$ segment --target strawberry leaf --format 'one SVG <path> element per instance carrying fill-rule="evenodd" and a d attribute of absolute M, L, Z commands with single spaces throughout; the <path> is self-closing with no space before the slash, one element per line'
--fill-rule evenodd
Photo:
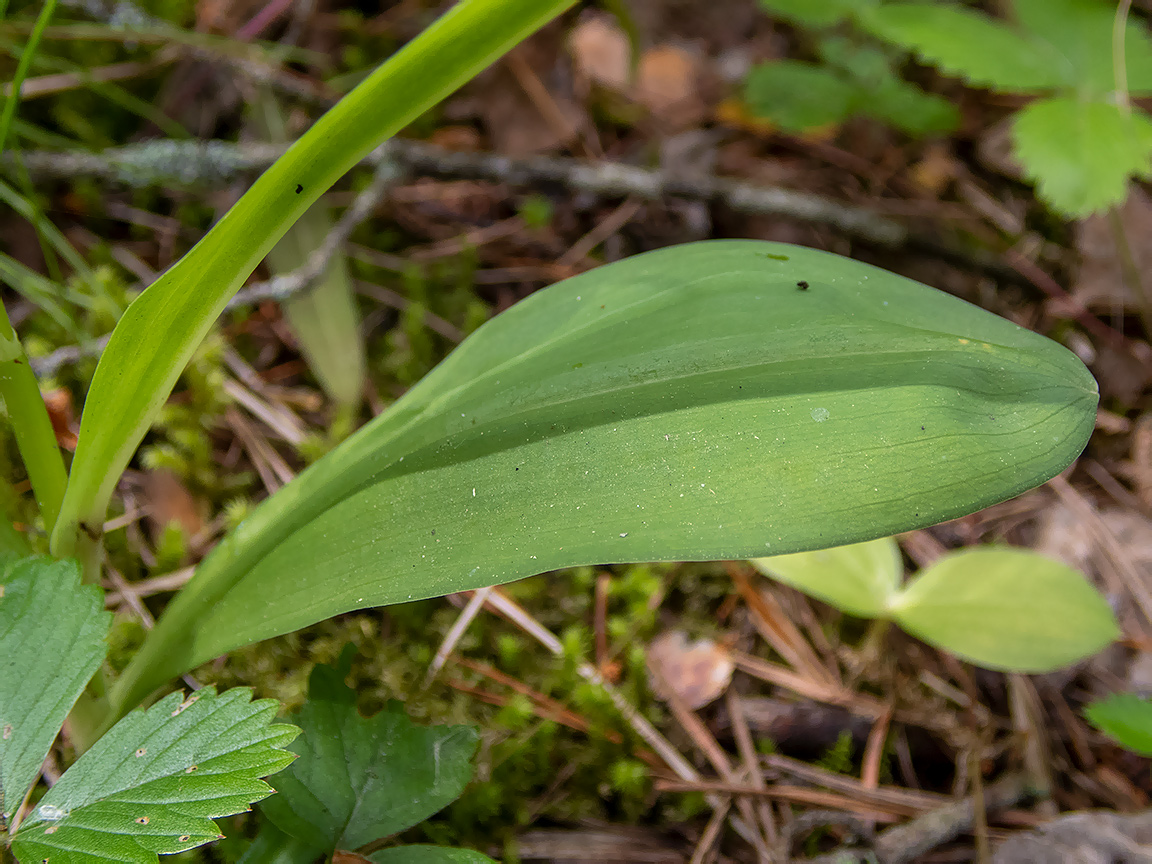
<path fill-rule="evenodd" d="M 112 615 L 104 611 L 102 594 L 96 586 L 82 585 L 76 562 L 36 557 L 15 562 L 0 578 L 0 803 L 4 822 L 11 818 L 39 773 L 40 767 L 69 710 L 101 663 L 107 651 L 106 636 Z"/>
<path fill-rule="evenodd" d="M 271 723 L 278 706 L 274 700 L 251 700 L 251 691 L 240 687 L 218 695 L 207 687 L 182 701 L 182 693 L 173 693 L 149 709 L 131 712 L 80 758 L 49 791 L 13 837 L 12 849 L 24 864 L 51 860 L 52 864 L 84 864 L 100 862 L 156 862 L 158 853 L 177 853 L 222 837 L 212 819 L 243 811 L 273 791 L 261 778 L 285 768 L 294 757 L 283 749 L 299 732 L 292 726 Z"/>

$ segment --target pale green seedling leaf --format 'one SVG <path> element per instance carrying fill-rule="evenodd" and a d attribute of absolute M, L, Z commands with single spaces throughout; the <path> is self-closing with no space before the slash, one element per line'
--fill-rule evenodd
<path fill-rule="evenodd" d="M 1092 703 L 1085 710 L 1085 715 L 1093 725 L 1128 749 L 1145 756 L 1152 756 L 1152 701 L 1129 693 L 1112 695 L 1103 700 Z"/>
<path fill-rule="evenodd" d="M 112 615 L 104 610 L 102 592 L 95 586 L 82 586 L 77 563 L 37 557 L 9 563 L 0 576 L 0 800 L 4 821 L 10 820 L 39 773 L 42 764 L 68 712 L 104 658 L 108 647 L 105 639 Z"/>
<path fill-rule="evenodd" d="M 860 542 L 957 517 L 1017 494 L 1057 474 L 1079 454 L 1095 425 L 1097 385 L 1080 361 L 1064 347 L 939 291 L 849 259 L 802 247 L 754 241 L 712 241 L 660 250 L 612 264 L 542 290 L 485 324 L 403 398 L 257 509 L 235 533 L 220 543 L 168 609 L 112 692 L 115 711 L 129 707 L 169 677 L 239 646 L 354 609 L 434 596 L 584 564 L 750 558 Z"/>
<path fill-rule="evenodd" d="M 271 723 L 279 706 L 273 699 L 251 701 L 251 691 L 240 687 L 218 695 L 209 686 L 184 699 L 180 692 L 168 695 L 149 709 L 131 712 L 84 754 L 44 796 L 15 834 L 12 847 L 22 864 L 51 860 L 52 864 L 94 864 L 98 862 L 157 862 L 157 855 L 184 851 L 222 837 L 212 819 L 248 810 L 250 804 L 273 792 L 261 778 L 285 768 L 294 757 L 283 748 L 299 733 L 294 726 Z"/>
<path fill-rule="evenodd" d="M 401 704 L 396 701 L 369 719 L 358 715 L 356 693 L 343 683 L 344 671 L 319 665 L 311 673 L 308 701 L 292 719 L 304 732 L 291 748 L 300 756 L 291 768 L 273 781 L 279 794 L 261 804 L 261 810 L 280 830 L 304 843 L 326 850 L 339 849 L 352 850 L 370 842 L 397 833 L 433 815 L 460 795 L 473 773 L 471 761 L 479 741 L 475 728 L 465 726 L 419 727 L 410 721 Z"/>
<path fill-rule="evenodd" d="M 1056 211 L 1071 218 L 1080 218 L 1122 203 L 1126 199 L 1129 177 L 1152 177 L 1152 120 L 1140 110 L 1127 111 L 1112 103 L 1064 98 L 1049 98 L 1034 102 L 1017 114 L 1013 122 L 1012 133 L 1016 153 L 1030 179 L 1036 181 L 1039 196 Z"/>
<path fill-rule="evenodd" d="M 903 568 L 899 547 L 894 539 L 887 537 L 863 543 L 787 555 L 752 559 L 751 563 L 763 574 L 789 585 L 852 615 L 868 618 L 884 617 L 889 604 L 899 589 Z"/>
<path fill-rule="evenodd" d="M 781 128 L 787 131 L 797 132 L 841 122 L 852 113 L 857 91 L 855 86 L 832 70 L 813 64 L 799 61 L 783 60 L 755 66 L 750 72 L 745 82 L 744 99 L 752 114 L 770 119 Z"/>
<path fill-rule="evenodd" d="M 82 533 L 98 533 L 112 490 L 193 352 L 234 293 L 281 236 L 333 183 L 381 143 L 570 5 L 574 0 L 462 0 L 379 68 L 310 128 L 251 188 L 194 248 L 139 296 L 127 309 L 103 354 L 87 395 L 71 477 L 51 543 L 55 555 L 71 554 Z"/>
<path fill-rule="evenodd" d="M 1108 602 L 1073 568 L 1028 550 L 1004 547 L 966 550 L 945 555 L 911 581 L 891 605 L 891 616 L 902 628 L 926 642 L 976 664 L 990 668 L 1022 672 L 1045 672 L 1071 665 L 1100 650 L 1120 635 Z"/>
<path fill-rule="evenodd" d="M 826 27 L 837 23 L 860 10 L 876 4 L 876 0 L 759 0 L 760 7 L 768 14 L 781 17 L 810 28 Z"/>
<path fill-rule="evenodd" d="M 1048 43 L 1015 30 L 1007 24 L 970 9 L 933 3 L 897 3 L 880 5 L 861 18 L 865 26 L 876 37 L 902 46 L 913 52 L 923 61 L 976 85 L 1011 91 L 1033 91 L 1050 89 L 1072 83 L 1073 74 L 1067 61 Z"/>
<path fill-rule="evenodd" d="M 384 849 L 366 856 L 375 864 L 497 864 L 491 858 L 473 850 L 422 845 L 410 845 Z"/>

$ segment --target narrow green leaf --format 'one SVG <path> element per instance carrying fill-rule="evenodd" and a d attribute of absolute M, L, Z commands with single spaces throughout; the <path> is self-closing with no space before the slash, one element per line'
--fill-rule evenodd
<path fill-rule="evenodd" d="M 471 760 L 479 740 L 474 728 L 466 726 L 417 727 L 408 718 L 401 703 L 393 703 L 369 719 L 358 715 L 355 692 L 343 684 L 344 672 L 325 666 L 316 666 L 311 675 L 308 701 L 292 719 L 304 732 L 292 747 L 300 759 L 274 781 L 279 794 L 261 804 L 261 810 L 280 830 L 306 844 L 325 849 L 353 849 L 404 830 L 436 813 L 460 795 L 473 773 Z"/>
<path fill-rule="evenodd" d="M 352 284 L 344 254 L 338 251 L 330 260 L 325 272 L 311 289 L 283 302 L 284 313 L 310 369 L 326 393 L 340 404 L 354 406 L 360 403 L 366 376 L 366 350 Z M 334 225 L 325 204 L 319 201 L 295 223 L 268 254 L 267 261 L 274 275 L 283 275 L 305 265 L 310 255 L 318 250 Z M 266 89 L 253 106 L 252 123 L 263 139 L 284 144 L 290 138 L 274 94 Z"/>
<path fill-rule="evenodd" d="M 1140 698 L 1133 693 L 1114 694 L 1103 700 L 1092 703 L 1085 710 L 1085 715 L 1093 725 L 1128 749 L 1145 756 L 1152 756 L 1152 701 Z"/>
<path fill-rule="evenodd" d="M 251 690 L 237 688 L 218 695 L 209 686 L 184 699 L 180 692 L 171 694 L 146 711 L 133 711 L 83 755 L 44 797 L 13 838 L 13 849 L 23 864 L 50 860 L 55 864 L 78 862 L 157 862 L 157 855 L 183 851 L 222 837 L 212 819 L 248 810 L 250 804 L 273 792 L 260 778 L 281 770 L 294 759 L 284 748 L 299 732 L 294 726 L 271 723 L 279 705 L 272 699 L 251 701 Z"/>
<path fill-rule="evenodd" d="M 887 537 L 864 543 L 788 555 L 753 559 L 751 563 L 762 573 L 826 602 L 847 613 L 866 618 L 886 617 L 888 604 L 892 601 L 900 586 L 903 567 L 898 545 L 893 538 Z"/>
<path fill-rule="evenodd" d="M 190 252 L 143 292 L 125 312 L 104 352 L 87 395 L 71 477 L 51 546 L 56 555 L 70 554 L 77 543 L 82 522 L 95 532 L 106 514 L 108 500 L 122 472 L 195 349 L 231 297 L 278 239 L 335 181 L 382 142 L 570 5 L 574 0 L 462 0 L 422 34 L 399 51 L 325 115 L 282 156 Z"/>
<path fill-rule="evenodd" d="M 784 130 L 798 132 L 843 121 L 851 114 L 857 92 L 855 86 L 831 70 L 814 64 L 798 61 L 784 60 L 758 65 L 752 69 L 745 82 L 744 99 L 753 114 L 770 119 Z"/>
<path fill-rule="evenodd" d="M 960 7 L 926 3 L 897 2 L 881 5 L 861 16 L 861 22 L 872 35 L 911 50 L 924 61 L 973 84 L 1008 91 L 1034 91 L 1074 85 L 1076 70 L 1048 43 L 1017 32 L 1007 25 L 979 12 Z"/>
<path fill-rule="evenodd" d="M 890 606 L 892 617 L 903 629 L 925 641 L 969 661 L 990 668 L 1023 672 L 1045 672 L 1071 665 L 1100 650 L 1120 635 L 1108 602 L 1074 569 L 1028 550 L 1003 547 L 964 550 L 944 556 L 910 582 Z"/>
<path fill-rule="evenodd" d="M 410 845 L 384 849 L 366 856 L 375 864 L 497 864 L 491 858 L 473 850 L 420 845 Z"/>
<path fill-rule="evenodd" d="M 1095 424 L 1096 383 L 1078 359 L 1063 347 L 941 292 L 855 261 L 803 247 L 753 241 L 712 241 L 660 250 L 600 268 L 537 293 L 480 328 L 405 397 L 272 497 L 216 548 L 168 609 L 112 692 L 114 710 L 125 710 L 169 677 L 227 651 L 346 611 L 469 589 L 576 565 L 616 562 L 750 558 L 855 543 L 953 518 L 1015 495 L 1055 475 L 1080 453 Z"/>
<path fill-rule="evenodd" d="M 1152 118 L 1137 109 L 1127 111 L 1112 102 L 1084 101 L 1072 98 L 1048 98 L 1033 102 L 1016 115 L 1012 129 L 1015 151 L 1028 177 L 1036 182 L 1039 196 L 1056 211 L 1071 218 L 1081 218 L 1122 203 L 1127 196 L 1128 181 L 1131 176 L 1142 178 L 1152 177 Z"/>
<path fill-rule="evenodd" d="M 0 806 L 4 820 L 10 819 L 39 773 L 40 767 L 70 708 L 98 668 L 107 651 L 106 636 L 112 615 L 103 610 L 103 593 L 95 586 L 81 586 L 79 570 L 74 562 L 35 557 L 12 564 L 0 575 Z"/>

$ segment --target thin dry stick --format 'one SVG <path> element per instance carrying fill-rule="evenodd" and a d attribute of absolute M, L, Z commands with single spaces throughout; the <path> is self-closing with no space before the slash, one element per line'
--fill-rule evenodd
<path fill-rule="evenodd" d="M 731 805 L 730 799 L 725 799 L 713 812 L 697 845 L 690 860 L 690 864 L 702 864 L 711 854 Z"/>
<path fill-rule="evenodd" d="M 467 604 L 450 628 L 428 667 L 421 689 L 426 689 L 434 679 L 475 617 L 481 610 L 492 590 L 492 587 L 483 587 L 473 592 Z"/>
<path fill-rule="evenodd" d="M 104 566 L 108 579 L 117 590 L 124 603 L 128 605 L 139 619 L 145 630 L 151 630 L 155 625 L 155 620 L 149 611 L 143 604 L 133 587 L 126 581 L 121 573 L 111 566 L 105 554 Z"/>
<path fill-rule="evenodd" d="M 557 266 L 570 267 L 579 263 L 598 246 L 618 231 L 638 213 L 642 205 L 638 199 L 630 197 L 616 208 L 578 241 L 557 260 Z"/>
<path fill-rule="evenodd" d="M 759 790 L 750 785 L 725 781 L 700 780 L 694 781 L 672 780 L 657 780 L 654 787 L 658 791 L 681 792 L 702 792 L 726 795 L 758 797 L 805 805 L 823 807 L 862 814 L 880 821 L 890 822 L 924 812 L 917 808 L 856 796 L 792 785 L 773 784 Z"/>
<path fill-rule="evenodd" d="M 1050 480 L 1049 484 L 1067 506 L 1074 511 L 1082 523 L 1086 525 L 1106 552 L 1106 559 L 1111 562 L 1120 580 L 1143 614 L 1147 624 L 1152 624 L 1152 594 L 1146 581 L 1136 569 L 1113 532 L 1100 518 L 1095 509 L 1060 475 Z"/>
<path fill-rule="evenodd" d="M 729 687 L 725 695 L 727 708 L 731 721 L 731 726 L 740 756 L 752 787 L 763 790 L 766 786 L 745 714 L 743 704 L 733 688 Z M 776 861 L 781 855 L 779 848 L 780 837 L 770 801 L 758 801 L 756 806 L 757 814 L 770 850 L 769 861 Z"/>
<path fill-rule="evenodd" d="M 233 379 L 225 378 L 223 384 L 224 392 L 256 418 L 260 420 L 281 439 L 295 446 L 300 444 L 307 438 L 304 424 L 297 416 L 284 406 L 275 406 L 266 401 L 254 392 Z"/>
<path fill-rule="evenodd" d="M 292 480 L 295 474 L 263 436 L 259 434 L 251 423 L 232 405 L 225 410 L 225 420 L 233 430 L 251 459 L 256 470 L 269 495 L 273 494 L 281 487 Z"/>
<path fill-rule="evenodd" d="M 131 584 L 129 594 L 139 597 L 146 597 L 157 593 L 172 592 L 178 590 L 186 584 L 195 572 L 195 567 L 187 567 L 169 574 L 154 577 Z M 118 591 L 105 594 L 105 608 L 115 608 L 127 601 L 127 595 Z"/>

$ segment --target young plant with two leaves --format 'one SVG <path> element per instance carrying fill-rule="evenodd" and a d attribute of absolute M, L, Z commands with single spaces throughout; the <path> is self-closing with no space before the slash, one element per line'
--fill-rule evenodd
<path fill-rule="evenodd" d="M 244 692 L 172 694 L 142 709 L 178 676 L 226 652 L 348 611 L 440 595 L 589 563 L 747 558 L 844 545 L 935 523 L 977 510 L 1042 483 L 1076 459 L 1094 428 L 1097 384 L 1075 356 L 1053 342 L 926 286 L 833 254 L 773 242 L 715 241 L 674 247 L 618 262 L 543 290 L 483 326 L 400 400 L 260 506 L 206 557 L 119 677 L 102 670 L 101 529 L 116 484 L 191 355 L 243 281 L 318 196 L 392 134 L 568 5 L 568 0 L 463 0 L 342 100 L 291 147 L 189 253 L 132 302 L 112 334 L 87 394 L 75 456 L 67 474 L 25 355 L 6 318 L 0 321 L 0 386 L 57 564 L 22 561 L 5 569 L 0 598 L 0 779 L 6 820 L 16 813 L 66 712 L 71 743 L 86 752 L 8 837 L 22 861 L 146 860 L 217 836 L 205 820 L 242 809 L 269 791 L 259 778 L 282 767 L 293 730 L 270 724 L 271 707 Z M 332 838 L 322 833 L 268 840 L 259 855 L 307 861 Z M 181 797 L 209 763 L 218 799 Z M 154 817 L 138 808 L 163 796 L 178 803 Z M 24 540 L 6 524 L 0 537 L 17 554 Z M 303 716 L 295 752 L 313 748 Z M 36 695 L 51 680 L 52 698 Z"/>

